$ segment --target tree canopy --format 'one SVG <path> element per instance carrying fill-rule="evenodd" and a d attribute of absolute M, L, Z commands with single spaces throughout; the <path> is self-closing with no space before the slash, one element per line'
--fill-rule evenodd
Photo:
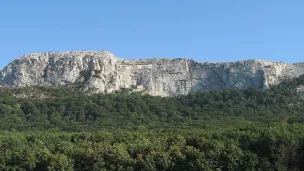
<path fill-rule="evenodd" d="M 157 97 L 126 91 L 107 94 L 101 94 L 87 95 L 81 92 L 67 88 L 44 87 L 8 88 L 1 88 L 0 94 L 0 170 L 304 170 L 304 149 L 304 109 L 303 100 L 296 89 L 299 85 L 304 85 L 304 75 L 266 90 L 252 88 L 241 90 L 233 89 L 191 93 L 185 96 Z"/>

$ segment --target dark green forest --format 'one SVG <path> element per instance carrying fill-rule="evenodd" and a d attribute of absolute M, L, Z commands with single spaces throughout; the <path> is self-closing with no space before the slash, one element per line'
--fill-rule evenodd
<path fill-rule="evenodd" d="M 266 90 L 251 88 L 244 90 L 233 89 L 191 93 L 185 96 L 163 97 L 156 97 L 126 90 L 108 94 L 99 94 L 87 95 L 82 92 L 68 88 L 45 87 L 41 86 L 20 88 L 0 88 L 0 170 L 123 170 L 249 170 L 304 170 L 304 101 L 296 90 L 299 85 L 304 85 L 304 76 L 283 82 Z"/>

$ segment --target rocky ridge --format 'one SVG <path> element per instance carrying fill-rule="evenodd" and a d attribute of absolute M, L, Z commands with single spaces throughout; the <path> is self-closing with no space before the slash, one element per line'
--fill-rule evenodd
<path fill-rule="evenodd" d="M 270 85 L 277 84 L 286 79 L 297 77 L 304 74 L 304 63 L 289 64 L 281 62 L 273 62 L 262 60 L 247 60 L 235 62 L 223 62 L 219 63 L 205 62 L 200 63 L 192 60 L 179 58 L 173 59 L 163 58 L 128 60 L 115 57 L 112 53 L 105 51 L 77 51 L 75 52 L 54 52 L 38 53 L 25 55 L 13 61 L 0 71 L 0 84 L 3 86 L 12 86 L 21 87 L 37 85 L 56 86 L 69 86 L 83 90 L 92 93 L 104 92 L 105 93 L 125 89 L 130 89 L 153 95 L 168 96 L 182 94 L 186 94 L 190 92 L 212 90 L 233 88 L 240 89 L 245 89 L 249 87 L 265 88 L 269 88 Z"/>

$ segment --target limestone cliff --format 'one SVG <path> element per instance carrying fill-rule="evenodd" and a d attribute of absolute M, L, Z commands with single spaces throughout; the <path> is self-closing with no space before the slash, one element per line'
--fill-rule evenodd
<path fill-rule="evenodd" d="M 110 92 L 127 88 L 153 95 L 167 96 L 181 94 L 186 94 L 192 91 L 211 90 L 232 88 L 243 89 L 250 87 L 267 88 L 271 85 L 280 83 L 282 80 L 292 78 L 304 74 L 304 63 L 289 64 L 281 62 L 272 62 L 260 60 L 249 60 L 234 62 L 213 63 L 207 62 L 200 63 L 187 59 L 149 59 L 127 60 L 121 59 L 106 51 L 80 51 L 76 52 L 54 52 L 30 54 L 21 57 L 8 64 L 0 73 L 0 84 L 10 86 L 26 86 L 37 85 L 60 86 L 70 86 L 94 93 L 101 92 Z"/>

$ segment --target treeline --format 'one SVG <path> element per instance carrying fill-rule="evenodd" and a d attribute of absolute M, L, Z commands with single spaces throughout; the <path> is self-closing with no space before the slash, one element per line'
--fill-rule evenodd
<path fill-rule="evenodd" d="M 33 129 L 43 130 L 48 129 L 74 131 L 92 130 L 102 128 L 123 128 L 127 129 L 148 128 L 171 127 L 195 127 L 208 128 L 218 122 L 226 121 L 221 126 L 239 121 L 266 122 L 275 122 L 302 123 L 304 119 L 303 115 L 304 109 L 303 103 L 295 89 L 299 85 L 304 83 L 304 76 L 284 83 L 267 90 L 251 88 L 243 91 L 234 89 L 192 93 L 186 96 L 164 97 L 155 97 L 138 93 L 122 92 L 107 94 L 97 94 L 88 96 L 78 91 L 63 88 L 37 87 L 31 87 L 19 89 L 2 89 L 0 93 L 0 130 L 29 130 Z"/>

